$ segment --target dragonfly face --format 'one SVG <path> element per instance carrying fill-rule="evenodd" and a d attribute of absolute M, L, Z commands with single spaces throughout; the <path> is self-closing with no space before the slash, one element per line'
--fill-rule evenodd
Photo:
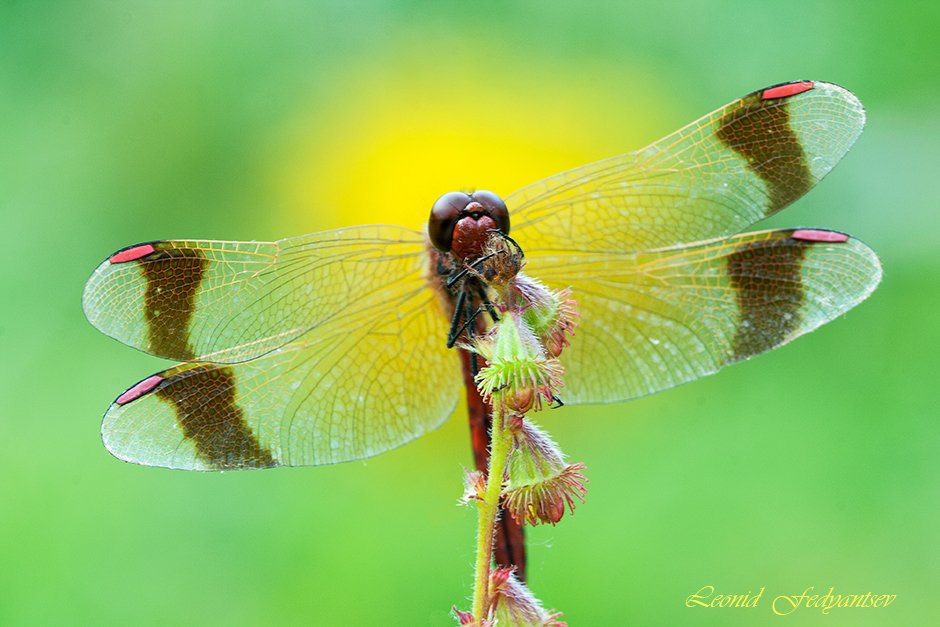
<path fill-rule="evenodd" d="M 582 321 L 564 355 L 566 404 L 621 402 L 703 377 L 727 365 L 779 346 L 850 310 L 872 292 L 882 276 L 878 259 L 866 245 L 848 236 L 816 228 L 741 232 L 801 197 L 834 167 L 856 140 L 864 124 L 864 108 L 850 92 L 829 83 L 802 81 L 761 89 L 720 108 L 646 148 L 554 175 L 506 196 L 504 204 L 491 192 L 445 194 L 435 205 L 426 232 L 391 226 L 358 226 L 270 242 L 187 240 L 157 241 L 125 248 L 102 262 L 87 283 L 82 302 L 89 321 L 105 333 L 141 350 L 182 362 L 131 387 L 109 407 L 102 425 L 103 440 L 114 456 L 136 463 L 194 470 L 314 465 L 360 459 L 399 446 L 440 425 L 454 411 L 465 383 L 460 355 L 446 347 L 453 312 L 441 304 L 436 259 L 447 258 L 448 274 L 474 262 L 492 229 L 508 235 L 512 210 L 512 237 L 525 253 L 526 272 L 554 289 L 570 288 Z M 482 296 L 466 296 L 478 309 Z"/>
<path fill-rule="evenodd" d="M 503 200 L 491 191 L 480 190 L 469 194 L 462 192 L 450 192 L 440 197 L 433 205 L 428 223 L 428 234 L 431 242 L 437 250 L 446 253 L 452 252 L 460 261 L 476 259 L 481 255 L 483 246 L 490 236 L 490 231 L 497 230 L 508 236 L 510 226 L 509 213 Z"/>

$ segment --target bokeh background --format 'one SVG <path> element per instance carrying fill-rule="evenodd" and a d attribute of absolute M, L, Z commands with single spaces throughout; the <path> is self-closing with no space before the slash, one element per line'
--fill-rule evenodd
<path fill-rule="evenodd" d="M 110 457 L 98 439 L 99 416 L 125 386 L 167 365 L 98 334 L 81 315 L 82 283 L 101 259 L 126 244 L 161 238 L 271 239 L 362 222 L 420 224 L 438 193 L 475 185 L 504 193 L 555 172 L 642 146 L 742 94 L 781 81 L 806 78 L 832 80 L 853 90 L 866 105 L 870 122 L 854 150 L 817 190 L 769 223 L 775 226 L 823 226 L 852 232 L 881 253 L 885 280 L 871 299 L 838 321 L 783 349 L 690 385 L 630 404 L 553 410 L 543 422 L 572 458 L 586 462 L 591 480 L 588 502 L 559 525 L 530 532 L 531 584 L 538 596 L 575 625 L 926 624 L 940 620 L 935 591 L 940 573 L 938 438 L 938 170 L 940 166 L 940 5 L 935 3 L 577 2 L 449 3 L 14 2 L 0 2 L 0 301 L 0 624 L 183 624 L 447 625 L 450 605 L 469 606 L 475 515 L 455 505 L 470 456 L 464 412 L 417 442 L 370 460 L 330 467 L 219 474 L 193 474 L 125 465 Z M 886 610 L 803 610 L 785 620 L 771 615 L 769 599 L 809 588 L 898 594 Z M 751 610 L 687 609 L 684 598 L 709 583 L 727 593 L 766 590 L 761 607 Z"/>

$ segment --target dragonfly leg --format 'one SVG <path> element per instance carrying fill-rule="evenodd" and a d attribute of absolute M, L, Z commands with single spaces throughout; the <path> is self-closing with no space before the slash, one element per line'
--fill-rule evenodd
<path fill-rule="evenodd" d="M 473 310 L 471 302 L 467 299 L 468 289 L 462 289 L 458 295 L 447 341 L 447 347 L 452 348 L 460 337 L 466 330 L 468 337 L 472 342 L 473 336 L 471 330 L 476 328 L 475 322 L 477 318 L 484 310 L 484 306 L 490 310 L 491 314 L 495 316 L 491 303 L 487 302 L 475 310 Z M 463 324 L 459 326 L 462 315 L 464 319 Z"/>
<path fill-rule="evenodd" d="M 470 330 L 476 327 L 475 323 L 478 316 L 484 311 L 484 307 L 482 306 L 472 311 L 468 314 L 464 323 L 456 332 L 453 339 L 453 342 L 449 342 L 448 348 L 451 348 L 458 338 L 467 330 L 468 335 L 468 339 L 473 340 L 473 334 Z"/>
<path fill-rule="evenodd" d="M 452 348 L 464 329 L 457 330 L 464 312 L 464 306 L 467 295 L 466 290 L 461 289 L 458 294 L 454 309 L 454 313 L 452 319 L 450 328 L 447 339 L 447 348 Z"/>
<path fill-rule="evenodd" d="M 499 321 L 499 317 L 492 303 L 489 299 L 484 288 L 479 285 L 477 287 L 480 298 L 483 305 L 487 310 L 493 322 L 496 323 Z"/>
<path fill-rule="evenodd" d="M 470 355 L 471 375 L 475 379 L 479 371 L 479 366 L 477 353 L 471 350 Z M 476 324 L 472 324 L 470 325 L 465 325 L 467 337 L 469 342 L 472 343 L 477 331 Z M 472 304 L 468 299 L 466 302 L 466 313 L 468 321 L 476 318 L 476 314 L 472 311 Z"/>
<path fill-rule="evenodd" d="M 502 251 L 498 251 L 481 257 L 480 257 L 464 267 L 462 270 L 451 276 L 447 280 L 446 285 L 449 289 L 455 283 L 470 272 L 475 272 L 477 267 L 485 261 L 500 253 Z"/>

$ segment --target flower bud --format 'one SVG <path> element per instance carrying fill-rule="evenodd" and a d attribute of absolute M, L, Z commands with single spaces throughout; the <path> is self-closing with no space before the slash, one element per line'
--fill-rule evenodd
<path fill-rule="evenodd" d="M 466 505 L 471 501 L 483 501 L 483 497 L 486 489 L 486 476 L 482 471 L 465 469 L 465 478 L 464 493 L 458 503 L 462 505 Z"/>
<path fill-rule="evenodd" d="M 569 344 L 569 337 L 573 335 L 579 318 L 575 299 L 567 298 L 570 294 L 570 290 L 565 289 L 553 293 L 558 304 L 550 324 L 546 325 L 545 329 L 539 336 L 547 352 L 551 356 L 558 357 Z"/>
<path fill-rule="evenodd" d="M 541 410 L 545 401 L 550 405 L 561 385 L 562 367 L 558 359 L 547 357 L 539 341 L 521 315 L 513 310 L 507 310 L 491 332 L 475 340 L 470 348 L 482 356 L 488 364 L 477 373 L 476 381 L 482 397 L 486 402 L 502 406 L 512 412 L 526 413 L 531 410 Z"/>
<path fill-rule="evenodd" d="M 498 568 L 490 574 L 490 595 L 492 608 L 490 614 L 496 625 L 507 625 L 533 627 L 566 627 L 566 623 L 556 620 L 561 613 L 547 611 L 523 583 L 518 580 L 513 573 L 512 569 Z"/>
<path fill-rule="evenodd" d="M 513 433 L 515 445 L 508 462 L 509 481 L 504 494 L 503 506 L 515 519 L 531 525 L 544 524 L 555 524 L 561 520 L 566 508 L 573 513 L 576 498 L 583 503 L 586 492 L 586 479 L 582 472 L 586 467 L 580 463 L 567 465 L 559 448 L 545 433 L 529 421 L 514 418 L 508 424 Z"/>
<path fill-rule="evenodd" d="M 485 621 L 482 626 L 478 626 L 475 618 L 471 612 L 464 612 L 457 609 L 455 605 L 452 608 L 452 612 L 458 620 L 459 625 L 468 627 L 483 627 L 492 623 Z"/>
<path fill-rule="evenodd" d="M 513 285 L 516 293 L 521 301 L 520 306 L 524 311 L 524 317 L 544 347 L 547 354 L 552 357 L 558 357 L 564 348 L 569 345 L 569 337 L 573 335 L 579 318 L 576 301 L 570 297 L 571 293 L 569 289 L 559 290 L 551 290 L 537 280 L 520 273 L 516 278 Z"/>

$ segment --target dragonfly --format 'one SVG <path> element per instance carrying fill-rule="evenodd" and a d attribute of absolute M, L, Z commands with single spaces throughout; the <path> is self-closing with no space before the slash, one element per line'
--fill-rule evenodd
<path fill-rule="evenodd" d="M 87 320 L 104 333 L 142 351 L 180 362 L 129 387 L 109 407 L 100 426 L 104 445 L 115 457 L 138 464 L 198 471 L 322 465 L 366 458 L 404 444 L 440 426 L 466 398 L 476 467 L 485 472 L 491 411 L 474 386 L 475 359 L 454 340 L 457 332 L 471 333 L 486 320 L 487 292 L 480 280 L 455 280 L 478 256 L 485 233 L 496 231 L 512 237 L 524 253 L 527 273 L 554 289 L 570 289 L 580 315 L 579 327 L 561 358 L 565 371 L 564 404 L 620 403 L 689 382 L 784 344 L 845 313 L 870 295 L 882 278 L 878 256 L 862 242 L 843 233 L 815 227 L 743 232 L 802 197 L 843 158 L 863 129 L 866 113 L 853 93 L 825 81 L 796 81 L 763 88 L 720 108 L 643 149 L 558 173 L 501 198 L 490 191 L 450 192 L 435 202 L 426 228 L 385 225 L 353 226 L 274 241 L 160 240 L 133 245 L 108 256 L 91 275 L 82 297 Z M 524 570 L 524 550 L 518 525 L 505 516 L 495 558 Z"/>

